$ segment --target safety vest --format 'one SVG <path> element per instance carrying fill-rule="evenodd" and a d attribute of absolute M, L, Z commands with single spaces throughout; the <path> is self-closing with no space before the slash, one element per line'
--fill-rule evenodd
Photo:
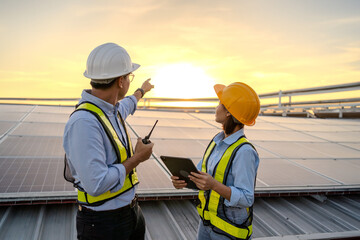
<path fill-rule="evenodd" d="M 116 153 L 117 157 L 116 163 L 122 163 L 133 155 L 133 151 L 131 141 L 124 122 L 119 113 L 117 117 L 119 118 L 124 129 L 126 134 L 129 147 L 128 146 L 128 150 L 121 141 L 110 121 L 107 116 L 103 111 L 103 110 L 94 104 L 89 102 L 83 102 L 78 106 L 74 112 L 79 111 L 87 111 L 94 115 L 99 121 L 103 127 Z M 94 206 L 98 206 L 109 200 L 114 198 L 127 191 L 133 188 L 137 184 L 139 183 L 135 167 L 125 178 L 125 181 L 122 188 L 115 192 L 110 192 L 110 190 L 100 195 L 96 196 L 92 196 L 84 191 L 78 187 L 78 202 L 84 205 Z M 65 166 L 66 164 L 66 155 L 65 158 Z"/>
<path fill-rule="evenodd" d="M 251 236 L 252 232 L 252 206 L 249 208 L 247 208 L 248 215 L 248 219 L 241 225 L 237 225 L 225 217 L 219 217 L 218 212 L 220 211 L 224 211 L 224 203 L 225 199 L 216 192 L 211 190 L 208 191 L 200 190 L 198 196 L 200 203 L 197 207 L 197 210 L 205 225 L 210 224 L 234 237 L 241 239 L 247 239 Z M 255 149 L 247 139 L 242 135 L 236 142 L 229 146 L 225 152 L 217 165 L 214 170 L 213 175 L 214 179 L 226 185 L 227 177 L 234 158 L 236 153 L 239 148 L 245 144 L 249 144 Z M 202 166 L 202 172 L 207 172 L 207 161 L 213 150 L 216 144 L 213 140 L 212 140 L 205 152 L 203 159 Z M 223 215 L 226 216 L 224 212 Z"/>

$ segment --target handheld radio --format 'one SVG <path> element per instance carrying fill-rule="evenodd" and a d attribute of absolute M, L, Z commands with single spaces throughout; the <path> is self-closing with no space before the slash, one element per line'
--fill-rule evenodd
<path fill-rule="evenodd" d="M 152 133 L 152 132 L 158 121 L 157 119 L 151 130 L 149 134 L 147 136 L 146 135 L 144 139 L 142 139 L 142 141 L 144 144 L 148 144 L 152 142 L 149 140 L 149 139 Z"/>

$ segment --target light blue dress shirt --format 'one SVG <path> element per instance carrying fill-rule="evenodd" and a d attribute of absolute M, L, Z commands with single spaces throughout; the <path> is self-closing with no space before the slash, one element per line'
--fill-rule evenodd
<path fill-rule="evenodd" d="M 231 188 L 231 194 L 230 201 L 225 199 L 224 203 L 227 207 L 225 209 L 226 216 L 232 221 L 239 224 L 246 220 L 247 216 L 246 208 L 252 206 L 254 199 L 254 182 L 259 163 L 259 158 L 257 153 L 250 144 L 245 144 L 236 153 L 228 176 L 226 185 Z M 224 139 L 225 135 L 223 131 L 218 134 L 214 137 L 214 141 L 216 144 L 213 151 L 209 157 L 207 162 L 208 166 L 207 170 L 210 175 L 213 175 L 214 169 L 229 146 L 237 141 L 240 137 L 244 135 L 244 129 L 241 129 Z M 201 171 L 202 159 L 196 167 Z"/>
<path fill-rule="evenodd" d="M 125 167 L 121 164 L 115 164 L 117 157 L 112 145 L 104 129 L 101 124 L 94 115 L 86 111 L 78 111 L 72 114 L 65 127 L 63 141 L 63 145 L 68 161 L 70 170 L 76 182 L 90 195 L 97 196 L 108 191 L 114 192 L 121 189 L 125 180 L 126 174 Z M 126 97 L 116 104 L 115 106 L 90 94 L 88 89 L 82 92 L 82 97 L 79 103 L 86 101 L 93 103 L 102 109 L 109 118 L 111 123 L 123 144 L 128 146 L 127 137 L 122 125 L 117 116 L 118 111 L 124 120 L 131 114 L 135 112 L 137 105 L 137 99 L 133 96 Z M 136 187 L 97 207 L 87 207 L 97 211 L 101 211 L 116 209 L 129 204 L 135 195 Z"/>

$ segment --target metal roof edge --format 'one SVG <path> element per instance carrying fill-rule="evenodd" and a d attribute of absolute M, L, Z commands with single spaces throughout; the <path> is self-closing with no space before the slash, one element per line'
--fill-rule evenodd
<path fill-rule="evenodd" d="M 329 188 L 329 186 L 320 187 L 318 186 L 311 186 L 306 188 L 302 187 L 294 187 L 292 188 L 286 187 L 286 189 L 280 187 L 270 188 L 257 188 L 255 191 L 255 197 L 276 197 L 299 196 L 324 195 L 337 195 L 360 194 L 360 185 L 355 185 L 351 186 L 333 186 Z M 77 198 L 77 190 L 70 192 L 65 191 L 61 192 L 37 192 L 15 193 L 2 193 L 0 196 L 0 205 L 19 205 L 23 204 L 56 203 L 76 202 Z M 156 194 L 153 189 L 138 189 L 137 193 L 140 201 L 159 200 L 182 199 L 196 199 L 199 191 L 190 189 L 175 189 L 169 188 L 167 189 L 157 189 Z"/>
<path fill-rule="evenodd" d="M 285 193 L 292 192 L 328 192 L 355 191 L 360 191 L 360 184 L 355 184 L 351 185 L 335 185 L 315 186 L 287 186 L 267 187 L 256 187 L 255 192 L 255 193 L 259 194 L 266 193 L 282 193 L 287 192 Z"/>
<path fill-rule="evenodd" d="M 318 240 L 325 239 L 358 239 L 359 236 L 360 238 L 360 231 L 347 231 L 345 232 L 338 232 L 318 233 L 314 233 L 299 235 L 276 236 L 272 237 L 265 237 L 255 238 L 253 239 L 260 240 L 303 240 L 320 239 Z"/>

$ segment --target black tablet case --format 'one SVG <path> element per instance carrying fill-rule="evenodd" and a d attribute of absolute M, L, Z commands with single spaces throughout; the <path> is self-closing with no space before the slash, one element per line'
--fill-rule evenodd
<path fill-rule="evenodd" d="M 178 176 L 181 180 L 185 180 L 187 184 L 186 188 L 194 189 L 198 190 L 198 189 L 194 182 L 191 181 L 188 176 L 191 172 L 198 172 L 198 171 L 191 159 L 187 158 L 176 157 L 168 156 L 160 156 L 161 159 L 169 170 L 174 176 Z"/>

